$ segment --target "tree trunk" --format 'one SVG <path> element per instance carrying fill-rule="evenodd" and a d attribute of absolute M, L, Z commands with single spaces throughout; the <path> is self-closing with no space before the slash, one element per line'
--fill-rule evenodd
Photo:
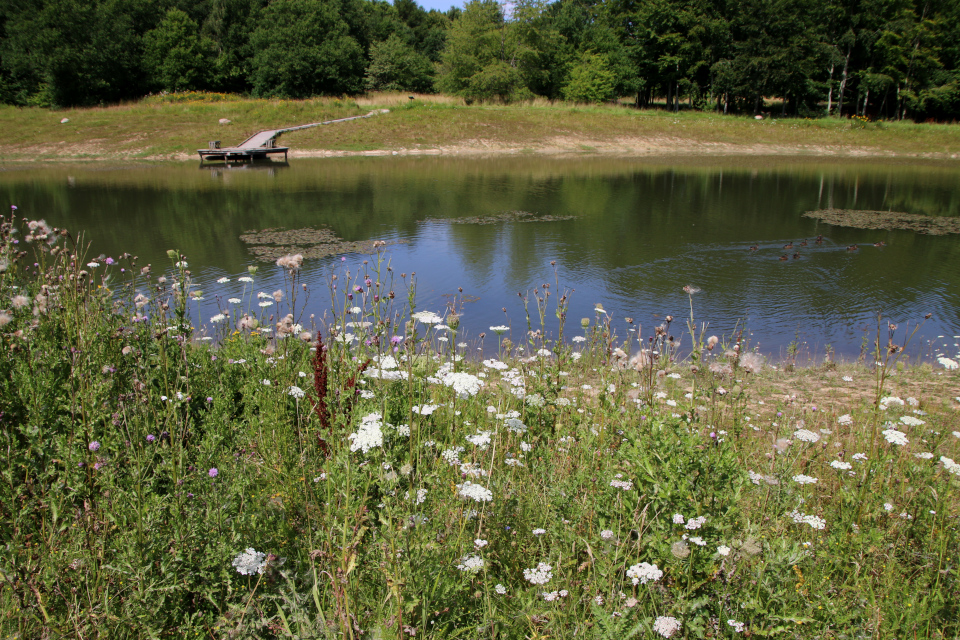
<path fill-rule="evenodd" d="M 849 45 L 846 56 L 843 69 L 841 79 L 838 98 L 838 115 L 842 117 L 842 112 L 844 93 L 848 77 L 848 68 L 851 52 L 851 48 Z"/>
<path fill-rule="evenodd" d="M 834 72 L 834 66 L 832 63 L 829 70 L 828 93 L 828 103 L 826 113 L 827 117 L 831 116 L 832 106 L 832 94 L 833 90 L 832 83 L 832 76 Z"/>

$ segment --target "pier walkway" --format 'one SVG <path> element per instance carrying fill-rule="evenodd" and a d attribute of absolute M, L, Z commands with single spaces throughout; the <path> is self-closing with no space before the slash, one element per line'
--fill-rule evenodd
<path fill-rule="evenodd" d="M 283 133 L 370 117 L 390 111 L 386 109 L 378 109 L 363 115 L 277 129 L 260 131 L 234 147 L 221 148 L 218 141 L 211 142 L 209 149 L 198 149 L 201 160 L 221 160 L 225 162 L 242 162 L 266 158 L 272 154 L 283 154 L 286 161 L 289 148 L 276 146 L 276 142 L 279 136 Z"/>

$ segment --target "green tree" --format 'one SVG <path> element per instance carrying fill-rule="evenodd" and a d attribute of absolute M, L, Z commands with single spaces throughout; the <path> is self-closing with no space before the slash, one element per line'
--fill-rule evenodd
<path fill-rule="evenodd" d="M 365 85 L 368 91 L 403 91 L 428 92 L 432 90 L 434 66 L 427 57 L 415 51 L 412 46 L 403 41 L 398 35 L 394 34 L 384 42 L 372 44 L 370 51 L 370 63 L 366 70 Z"/>
<path fill-rule="evenodd" d="M 616 77 L 605 58 L 596 54 L 585 53 L 570 72 L 568 81 L 563 90 L 564 98 L 571 101 L 599 103 L 608 101 L 615 97 L 614 93 Z"/>
<path fill-rule="evenodd" d="M 178 9 L 170 9 L 157 27 L 144 35 L 144 61 L 156 85 L 166 91 L 182 91 L 200 88 L 204 83 L 204 65 L 205 51 L 210 49 L 212 43 L 202 41 L 199 35 L 198 25 L 184 12 Z"/>
<path fill-rule="evenodd" d="M 443 55 L 437 84 L 438 90 L 470 98 L 509 100 L 530 94 L 517 67 L 521 51 L 516 32 L 505 18 L 499 5 L 492 0 L 470 0 L 451 28 Z"/>
<path fill-rule="evenodd" d="M 357 11 L 352 0 L 274 0 L 261 13 L 258 19 L 258 26 L 251 36 L 251 45 L 254 51 L 250 80 L 256 95 L 298 98 L 324 94 L 355 94 L 363 89 L 364 51 L 354 34 L 355 28 L 347 18 L 356 18 Z"/>

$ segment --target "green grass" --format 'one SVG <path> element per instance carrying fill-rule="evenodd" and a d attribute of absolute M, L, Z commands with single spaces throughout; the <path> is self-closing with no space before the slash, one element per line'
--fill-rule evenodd
<path fill-rule="evenodd" d="M 416 311 L 416 283 L 383 253 L 353 257 L 329 280 L 330 312 L 322 318 L 301 318 L 304 292 L 297 269 L 285 273 L 285 291 L 259 295 L 261 274 L 253 272 L 242 297 L 209 320 L 190 312 L 200 288 L 176 250 L 166 274 L 143 272 L 128 255 L 92 262 L 66 237 L 7 218 L 0 227 L 0 436 L 5 454 L 0 479 L 4 555 L 0 559 L 0 633 L 6 637 L 215 638 L 652 638 L 659 618 L 674 617 L 682 624 L 674 638 L 734 637 L 734 622 L 756 637 L 955 638 L 960 632 L 957 576 L 960 438 L 956 373 L 934 362 L 905 367 L 898 352 L 872 355 L 881 366 L 824 364 L 812 369 L 772 368 L 729 336 L 715 345 L 697 330 L 693 295 L 688 336 L 672 347 L 666 336 L 684 334 L 680 319 L 642 355 L 612 333 L 604 312 L 565 328 L 565 337 L 543 334 L 543 318 L 566 314 L 566 300 L 546 286 L 526 295 L 531 315 L 461 346 L 456 315 L 446 312 L 441 327 Z M 551 567 L 543 584 L 529 579 L 541 564 Z M 909 443 L 889 443 L 893 424 Z"/>
<path fill-rule="evenodd" d="M 960 126 L 903 122 L 864 122 L 837 118 L 813 120 L 769 118 L 759 122 L 748 116 L 724 116 L 711 112 L 638 111 L 627 106 L 589 106 L 539 101 L 514 105 L 467 104 L 441 96 L 423 96 L 412 102 L 396 94 L 375 95 L 360 99 L 255 100 L 217 94 L 190 94 L 147 99 L 136 104 L 88 109 L 49 110 L 0 107 L 0 125 L 6 133 L 0 151 L 6 160 L 105 159 L 191 157 L 211 139 L 234 145 L 259 130 L 358 115 L 383 106 L 393 111 L 384 116 L 286 134 L 281 141 L 296 151 L 401 151 L 445 147 L 448 151 L 499 152 L 516 149 L 581 152 L 585 146 L 612 153 L 774 153 L 912 155 L 947 157 L 960 153 Z M 233 121 L 227 127 L 217 124 L 221 117 Z M 59 124 L 65 116 L 71 122 Z"/>

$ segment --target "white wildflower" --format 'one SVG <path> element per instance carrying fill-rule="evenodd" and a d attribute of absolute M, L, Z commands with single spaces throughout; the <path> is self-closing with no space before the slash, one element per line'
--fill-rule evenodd
<path fill-rule="evenodd" d="M 266 566 L 266 553 L 258 552 L 252 547 L 238 555 L 233 559 L 232 564 L 241 575 L 252 575 L 256 573 L 262 574 Z"/>
<path fill-rule="evenodd" d="M 851 463 L 839 460 L 833 460 L 828 464 L 833 468 L 839 470 L 849 470 L 853 467 Z"/>
<path fill-rule="evenodd" d="M 944 456 L 940 456 L 940 461 L 943 465 L 944 469 L 949 473 L 956 475 L 960 475 L 960 463 L 956 463 L 955 461 L 950 458 Z"/>
<path fill-rule="evenodd" d="M 910 441 L 906 438 L 905 434 L 895 429 L 887 429 L 881 432 L 885 439 L 892 444 L 900 446 L 906 445 Z"/>
<path fill-rule="evenodd" d="M 742 622 L 739 622 L 733 619 L 728 619 L 727 624 L 737 633 L 742 633 L 744 630 L 746 625 Z"/>
<path fill-rule="evenodd" d="M 900 416 L 900 422 L 908 426 L 921 426 L 925 424 L 925 421 L 919 419 L 912 416 Z"/>
<path fill-rule="evenodd" d="M 486 450 L 491 443 L 491 438 L 492 432 L 488 431 L 482 431 L 474 435 L 464 437 L 466 440 L 481 450 Z"/>
<path fill-rule="evenodd" d="M 471 499 L 477 502 L 490 502 L 493 498 L 492 492 L 481 485 L 467 481 L 462 484 L 456 485 L 460 496 L 467 499 Z"/>
<path fill-rule="evenodd" d="M 793 480 L 799 484 L 803 485 L 808 484 L 815 484 L 819 481 L 817 478 L 802 474 L 800 474 L 793 476 Z"/>
<path fill-rule="evenodd" d="M 918 452 L 920 453 L 915 453 L 914 456 L 915 457 L 919 459 L 932 459 L 934 456 L 934 454 L 929 452 Z"/>
<path fill-rule="evenodd" d="M 548 564 L 539 562 L 536 568 L 523 570 L 524 578 L 532 584 L 538 585 L 545 584 L 552 578 L 552 567 Z"/>
<path fill-rule="evenodd" d="M 706 521 L 706 516 L 700 516 L 698 517 L 689 519 L 685 525 L 686 530 L 695 530 L 701 528 Z"/>
<path fill-rule="evenodd" d="M 938 361 L 945 369 L 950 370 L 955 370 L 959 367 L 957 361 L 944 357 L 939 357 Z"/>
<path fill-rule="evenodd" d="M 507 590 L 505 586 L 499 583 L 495 586 L 495 590 L 497 594 L 501 595 L 505 595 L 507 592 Z"/>
<path fill-rule="evenodd" d="M 411 315 L 412 319 L 421 323 L 431 325 L 440 323 L 443 318 L 434 313 L 429 311 L 421 311 Z"/>
<path fill-rule="evenodd" d="M 296 399 L 301 399 L 305 397 L 305 393 L 304 390 L 297 386 L 290 386 L 288 390 L 289 395 Z"/>
<path fill-rule="evenodd" d="M 475 574 L 484 568 L 484 561 L 480 556 L 474 555 L 468 555 L 463 557 L 457 567 L 462 572 Z"/>
<path fill-rule="evenodd" d="M 717 549 L 717 553 L 722 556 L 729 556 L 731 549 L 729 546 L 724 545 L 720 545 Z"/>
<path fill-rule="evenodd" d="M 653 627 L 653 631 L 665 638 L 671 638 L 682 626 L 680 621 L 674 617 L 660 616 L 656 618 Z"/>
<path fill-rule="evenodd" d="M 372 413 L 363 417 L 356 433 L 349 434 L 348 439 L 352 441 L 350 449 L 352 453 L 360 449 L 366 455 L 371 449 L 382 446 L 383 442 L 382 425 L 382 416 L 378 413 Z"/>
<path fill-rule="evenodd" d="M 849 414 L 844 414 L 838 418 L 837 422 L 841 425 L 847 426 L 853 424 L 853 417 Z"/>
<path fill-rule="evenodd" d="M 412 412 L 418 414 L 422 416 L 428 416 L 435 412 L 439 407 L 439 405 L 425 404 L 421 405 L 416 405 L 411 408 Z"/>
<path fill-rule="evenodd" d="M 805 429 L 800 429 L 794 432 L 793 437 L 798 440 L 811 443 L 817 443 L 820 439 L 820 435 L 812 431 Z"/>
<path fill-rule="evenodd" d="M 483 384 L 479 378 L 471 374 L 460 372 L 446 372 L 440 376 L 440 381 L 446 386 L 453 388 L 460 398 L 465 398 L 477 395 Z"/>

